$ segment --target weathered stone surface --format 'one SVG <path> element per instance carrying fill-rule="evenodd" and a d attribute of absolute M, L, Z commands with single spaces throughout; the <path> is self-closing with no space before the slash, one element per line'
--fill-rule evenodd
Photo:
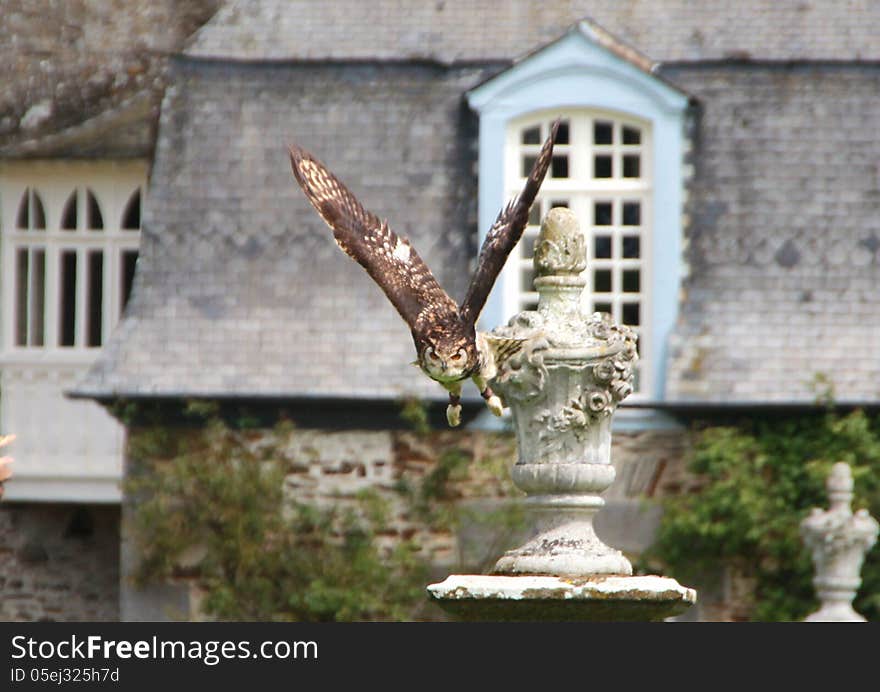
<path fill-rule="evenodd" d="M 489 336 L 523 339 L 521 351 L 500 364 L 492 384 L 510 407 L 517 436 L 518 460 L 510 472 L 515 485 L 529 495 L 525 505 L 533 510 L 534 534 L 528 542 L 502 555 L 492 572 L 496 574 L 536 574 L 578 576 L 597 574 L 631 575 L 633 567 L 621 552 L 602 543 L 593 529 L 593 516 L 605 504 L 600 495 L 613 483 L 616 471 L 611 462 L 611 418 L 619 403 L 632 391 L 634 365 L 638 358 L 634 332 L 613 322 L 608 315 L 585 313 L 581 299 L 586 280 L 579 275 L 586 265 L 586 248 L 576 215 L 567 208 L 553 208 L 545 216 L 535 247 L 534 286 L 539 294 L 537 310 L 518 313 L 507 326 L 496 328 Z"/>
<path fill-rule="evenodd" d="M 864 622 L 865 618 L 853 610 L 852 603 L 861 582 L 860 571 L 866 554 L 878 539 L 878 523 L 864 508 L 853 513 L 852 508 L 854 482 L 850 466 L 843 461 L 834 465 L 827 481 L 830 505 L 828 511 L 814 508 L 801 524 L 801 532 L 804 542 L 811 552 L 816 571 L 813 583 L 821 602 L 821 608 L 807 617 L 805 621 L 818 622 Z"/>
<path fill-rule="evenodd" d="M 421 3 L 408 0 L 337 0 L 331 4 L 302 0 L 236 0 L 225 5 L 213 21 L 195 36 L 188 51 L 197 56 L 227 56 L 245 60 L 268 59 L 427 59 L 445 62 L 516 58 L 559 36 L 571 24 L 588 16 L 655 59 L 674 61 L 714 60 L 734 58 L 760 60 L 825 59 L 876 60 L 880 55 L 874 28 L 880 23 L 880 6 L 870 2 L 841 5 L 833 0 L 816 0 L 801 3 L 746 0 L 736 3 L 695 3 L 688 0 L 546 0 L 537 4 L 532 0 L 512 0 L 501 6 L 494 0 L 447 0 Z"/>
<path fill-rule="evenodd" d="M 656 576 L 597 576 L 586 578 L 543 576 L 519 576 L 451 575 L 444 582 L 427 587 L 429 594 L 441 607 L 463 620 L 522 621 L 655 621 L 681 613 L 696 602 L 696 592 L 669 578 Z"/>
<path fill-rule="evenodd" d="M 156 0 L 145 4 L 136 0 L 46 2 L 42 0 L 4 0 L 0 14 L 0 60 L 4 67 L 4 78 L 0 86 L 0 158 L 39 157 L 137 157 L 150 155 L 153 147 L 155 126 L 163 89 L 168 54 L 181 49 L 184 40 L 213 14 L 221 0 Z M 130 101 L 147 102 L 149 106 L 132 110 Z"/>
<path fill-rule="evenodd" d="M 4 502 L 0 507 L 0 621 L 114 621 L 119 619 L 119 507 L 28 504 L 10 504 Z"/>

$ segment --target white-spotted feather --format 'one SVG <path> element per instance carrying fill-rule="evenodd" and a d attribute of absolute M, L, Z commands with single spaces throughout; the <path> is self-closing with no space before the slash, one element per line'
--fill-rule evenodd
<path fill-rule="evenodd" d="M 457 316 L 458 306 L 445 292 L 408 240 L 397 235 L 389 227 L 387 223 L 365 209 L 350 191 L 322 163 L 300 148 L 291 146 L 290 153 L 294 176 L 321 217 L 330 228 L 339 247 L 364 267 L 412 329 L 416 329 L 420 315 L 424 324 L 425 315 L 430 314 L 436 319 Z"/>

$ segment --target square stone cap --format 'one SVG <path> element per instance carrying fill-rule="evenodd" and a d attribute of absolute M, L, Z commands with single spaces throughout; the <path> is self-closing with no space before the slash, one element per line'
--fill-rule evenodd
<path fill-rule="evenodd" d="M 697 595 L 694 589 L 682 586 L 675 579 L 659 576 L 602 576 L 580 577 L 471 575 L 450 575 L 444 582 L 427 586 L 428 593 L 437 604 L 460 619 L 480 621 L 657 621 L 682 612 L 695 603 Z"/>

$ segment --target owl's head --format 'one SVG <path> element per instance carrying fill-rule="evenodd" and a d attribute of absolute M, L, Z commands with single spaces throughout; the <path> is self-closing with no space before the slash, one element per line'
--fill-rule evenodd
<path fill-rule="evenodd" d="M 458 339 L 438 338 L 434 339 L 430 338 L 425 340 L 418 352 L 419 365 L 426 374 L 433 379 L 442 382 L 451 382 L 464 379 L 471 375 L 479 366 L 479 357 L 474 340 L 463 337 Z"/>

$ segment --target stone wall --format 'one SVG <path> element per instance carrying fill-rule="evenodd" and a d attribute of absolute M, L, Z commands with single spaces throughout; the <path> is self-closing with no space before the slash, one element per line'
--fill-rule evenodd
<path fill-rule="evenodd" d="M 286 482 L 290 496 L 298 501 L 323 506 L 354 503 L 360 491 L 376 488 L 390 504 L 389 521 L 378 539 L 386 548 L 405 538 L 420 546 L 420 556 L 431 564 L 434 577 L 442 580 L 448 573 L 481 572 L 489 569 L 505 550 L 522 542 L 522 529 L 509 525 L 510 515 L 498 513 L 521 495 L 511 484 L 507 468 L 516 458 L 512 435 L 473 431 L 435 431 L 424 434 L 400 430 L 340 431 L 296 430 L 285 447 L 289 471 Z M 653 540 L 660 516 L 657 504 L 649 501 L 681 486 L 681 467 L 687 436 L 678 429 L 615 432 L 612 458 L 618 470 L 618 480 L 605 495 L 608 504 L 596 524 L 601 536 L 634 557 Z M 123 584 L 123 619 L 147 620 L 185 617 L 201 617 L 194 611 L 199 591 L 177 584 L 178 588 L 156 585 L 139 592 Z M 440 501 L 463 509 L 454 527 L 424 524 L 400 487 L 418 488 L 430 477 L 434 490 L 442 486 Z M 446 454 L 455 450 L 461 460 L 446 467 L 447 480 L 438 482 L 437 470 Z M 125 570 L 134 564 L 135 554 Z"/>
<path fill-rule="evenodd" d="M 290 454 L 302 462 L 287 479 L 289 491 L 298 501 L 313 502 L 319 505 L 354 499 L 358 492 L 367 488 L 378 488 L 392 503 L 391 519 L 382 539 L 386 546 L 402 538 L 416 538 L 423 558 L 440 570 L 476 569 L 492 559 L 479 545 L 480 540 L 490 544 L 505 540 L 504 536 L 488 536 L 483 529 L 479 540 L 472 534 L 478 528 L 469 524 L 461 527 L 469 544 L 466 552 L 459 543 L 459 536 L 447 528 L 428 527 L 412 514 L 411 508 L 398 490 L 403 483 L 417 488 L 437 467 L 445 453 L 459 450 L 468 461 L 454 467 L 440 499 L 444 502 L 464 503 L 488 510 L 495 508 L 513 493 L 504 468 L 514 459 L 513 441 L 509 436 L 485 433 L 437 432 L 426 435 L 397 431 L 360 431 L 327 433 L 314 431 L 299 431 L 294 437 Z"/>
<path fill-rule="evenodd" d="M 456 531 L 427 528 L 408 512 L 407 505 L 395 490 L 403 479 L 415 484 L 436 468 L 438 455 L 443 449 L 462 448 L 469 461 L 449 479 L 447 499 L 484 514 L 513 501 L 505 467 L 516 458 L 509 436 L 477 432 L 443 431 L 425 436 L 400 430 L 330 432 L 298 430 L 289 450 L 291 457 L 300 460 L 286 480 L 290 491 L 298 500 L 320 504 L 352 501 L 360 489 L 377 488 L 392 501 L 393 517 L 381 538 L 387 546 L 402 538 L 414 538 L 422 547 L 423 558 L 431 561 L 438 579 L 453 571 L 484 570 L 521 536 L 501 525 L 468 519 Z M 193 605 L 195 592 L 164 584 L 138 593 L 120 577 L 120 512 L 119 507 L 5 503 L 0 506 L 0 621 L 92 621 L 181 619 Z M 607 505 L 596 521 L 601 537 L 633 558 L 653 540 L 661 513 L 654 501 L 670 493 L 687 492 L 692 482 L 683 469 L 688 436 L 681 430 L 616 431 L 612 456 L 619 475 L 605 496 Z M 747 619 L 751 596 L 747 577 L 722 572 L 698 587 L 701 601 L 686 618 L 715 621 Z"/>
<path fill-rule="evenodd" d="M 479 512 L 490 512 L 515 501 L 520 494 L 510 483 L 507 468 L 517 457 L 510 435 L 469 431 L 439 431 L 427 435 L 395 430 L 332 432 L 305 430 L 296 432 L 290 454 L 303 461 L 286 480 L 292 495 L 305 502 L 336 503 L 350 499 L 365 488 L 378 488 L 391 497 L 402 479 L 416 484 L 436 468 L 442 451 L 459 447 L 469 458 L 463 473 L 453 473 L 447 498 Z M 690 440 L 689 430 L 683 428 L 614 431 L 611 459 L 618 473 L 614 484 L 603 495 L 607 505 L 596 517 L 596 529 L 602 539 L 634 560 L 654 541 L 661 517 L 660 499 L 694 491 L 699 481 L 685 469 Z M 428 529 L 408 513 L 406 503 L 395 500 L 396 513 L 383 537 L 389 544 L 400 538 L 414 538 L 422 547 L 422 556 L 431 561 L 438 580 L 452 573 L 486 571 L 505 550 L 519 544 L 524 536 L 490 519 L 481 523 L 469 514 L 456 531 Z M 699 590 L 698 604 L 680 619 L 717 622 L 748 621 L 754 600 L 754 580 L 746 573 L 720 566 L 717 572 L 704 575 L 700 582 L 686 584 Z"/>
<path fill-rule="evenodd" d="M 114 621 L 119 619 L 119 508 L 114 506 L 46 504 L 22 504 L 5 502 L 0 508 L 0 621 Z"/>
<path fill-rule="evenodd" d="M 289 490 L 298 500 L 320 504 L 352 498 L 365 488 L 377 488 L 393 497 L 401 481 L 416 485 L 435 469 L 444 452 L 460 450 L 468 460 L 450 478 L 446 500 L 491 511 L 521 495 L 510 483 L 507 467 L 515 461 L 516 453 L 511 435 L 480 432 L 442 431 L 426 435 L 399 431 L 362 431 L 340 432 L 297 431 L 293 439 L 290 456 L 301 460 L 287 480 Z M 686 483 L 682 463 L 687 439 L 681 430 L 647 430 L 614 433 L 612 459 L 617 469 L 617 481 L 604 495 L 608 506 L 597 519 L 598 530 L 619 548 L 635 554 L 649 546 L 660 518 L 658 506 L 644 500 L 656 500 L 668 492 L 675 492 Z M 489 555 L 481 551 L 467 525 L 461 527 L 462 534 L 427 529 L 408 513 L 406 504 L 396 499 L 397 512 L 388 528 L 387 538 L 419 536 L 424 556 L 440 569 L 476 569 L 491 564 L 516 536 L 490 536 L 491 526 L 480 529 L 483 542 L 498 553 Z M 467 541 L 466 548 L 458 543 Z"/>

